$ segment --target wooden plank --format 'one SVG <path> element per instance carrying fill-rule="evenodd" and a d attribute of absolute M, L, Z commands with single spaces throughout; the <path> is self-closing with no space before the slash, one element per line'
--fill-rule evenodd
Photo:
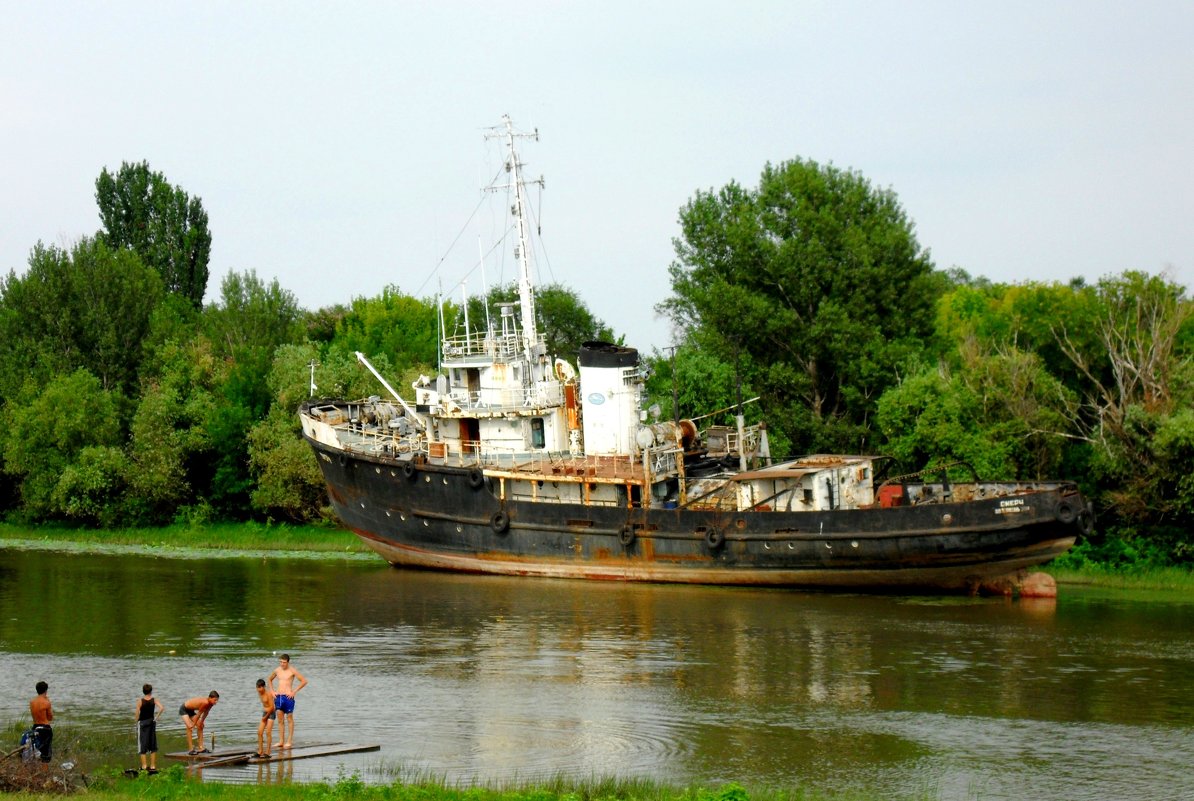
<path fill-rule="evenodd" d="M 253 752 L 244 752 L 244 753 L 225 755 L 212 759 L 197 761 L 190 765 L 189 769 L 198 770 L 205 768 L 236 765 L 248 763 Z"/>
<path fill-rule="evenodd" d="M 380 751 L 380 745 L 376 744 L 364 745 L 338 744 L 330 744 L 317 746 L 297 746 L 293 748 L 274 752 L 270 759 L 248 758 L 248 764 L 263 764 L 342 754 L 376 751 Z"/>
<path fill-rule="evenodd" d="M 164 756 L 174 759 L 197 762 L 203 762 L 218 759 L 235 755 L 250 755 L 255 752 L 253 748 L 235 748 L 231 749 L 222 749 L 217 752 L 209 752 L 193 755 L 186 751 L 166 753 Z"/>
<path fill-rule="evenodd" d="M 215 760 L 222 760 L 227 757 L 238 756 L 250 756 L 255 753 L 255 748 L 250 747 L 225 748 L 215 752 L 209 752 L 193 755 L 186 751 L 165 753 L 164 757 L 193 762 L 209 762 Z M 304 744 L 295 748 L 303 749 L 318 748 L 341 745 L 340 741 Z"/>

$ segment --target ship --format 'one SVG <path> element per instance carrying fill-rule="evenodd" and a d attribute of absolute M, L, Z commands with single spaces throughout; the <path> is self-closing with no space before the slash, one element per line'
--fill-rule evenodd
<path fill-rule="evenodd" d="M 386 393 L 355 400 L 309 398 L 299 409 L 303 435 L 315 453 L 333 510 L 343 524 L 393 566 L 471 573 L 549 578 L 876 591 L 995 592 L 1053 596 L 1056 585 L 1031 569 L 1063 553 L 1093 525 L 1092 507 L 1073 481 L 985 481 L 959 465 L 935 465 L 920 473 L 882 479 L 883 456 L 818 454 L 772 461 L 765 424 L 746 425 L 740 404 L 731 424 L 698 426 L 710 417 L 664 420 L 647 403 L 646 366 L 635 348 L 597 340 L 581 345 L 574 363 L 550 353 L 537 323 L 527 206 L 527 180 L 515 146 L 524 138 L 507 115 L 492 132 L 502 143 L 516 242 L 518 302 L 504 303 L 483 328 L 441 335 L 439 374 L 419 377 L 404 399 L 360 352 L 356 355 Z"/>

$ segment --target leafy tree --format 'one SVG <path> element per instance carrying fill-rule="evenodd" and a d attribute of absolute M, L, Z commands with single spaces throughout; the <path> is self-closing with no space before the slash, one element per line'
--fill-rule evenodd
<path fill-rule="evenodd" d="M 1147 537 L 1159 543 L 1170 558 L 1194 559 L 1188 533 L 1194 526 L 1194 510 L 1188 505 L 1188 488 L 1181 478 L 1194 472 L 1194 452 L 1188 410 L 1194 406 L 1194 365 L 1190 346 L 1194 324 L 1194 302 L 1187 298 L 1184 288 L 1161 277 L 1132 271 L 1102 280 L 1092 289 L 1098 303 L 1092 331 L 1101 348 L 1081 348 L 1082 333 L 1069 319 L 1059 322 L 1057 336 L 1061 347 L 1087 381 L 1080 432 L 1095 452 L 1090 464 L 1101 488 L 1101 505 L 1122 523 L 1125 534 Z"/>
<path fill-rule="evenodd" d="M 104 228 L 100 236 L 110 247 L 130 250 L 138 254 L 145 263 L 159 273 L 167 290 L 187 298 L 196 309 L 201 308 L 207 284 L 211 241 L 207 214 L 199 197 L 191 198 L 185 191 L 170 184 L 161 173 L 150 171 L 148 163 L 123 163 L 115 176 L 104 167 L 96 182 L 96 199 Z"/>
<path fill-rule="evenodd" d="M 959 353 L 955 347 L 972 340 L 979 348 L 999 350 L 1010 347 L 1035 353 L 1042 361 L 1044 367 L 1074 391 L 1082 391 L 1088 380 L 1067 355 L 1058 335 L 1061 324 L 1068 332 L 1071 346 L 1087 360 L 1096 359 L 1103 347 L 1097 335 L 1096 319 L 1099 303 L 1094 290 L 1079 283 L 1064 284 L 1056 283 L 995 284 L 987 282 L 980 285 L 959 285 L 941 297 L 938 305 L 937 334 L 946 345 L 946 355 L 956 366 Z"/>
<path fill-rule="evenodd" d="M 315 369 L 316 397 L 361 398 L 384 393 L 376 379 L 356 358 L 355 351 L 340 343 L 333 343 L 324 349 Z M 404 397 L 411 399 L 410 385 L 421 374 L 431 374 L 432 368 L 424 364 L 414 364 L 401 371 L 396 371 L 386 353 L 365 354 L 375 368 L 400 393 L 406 393 Z M 305 379 L 310 378 L 309 367 L 305 365 L 300 375 Z M 287 395 L 280 403 L 293 400 L 293 396 Z M 296 402 L 287 408 L 293 413 L 297 407 Z M 309 383 L 303 384 L 309 391 Z"/>
<path fill-rule="evenodd" d="M 276 350 L 268 381 L 274 401 L 266 418 L 254 425 L 249 434 L 249 457 L 255 484 L 251 497 L 254 510 L 265 514 L 301 521 L 330 516 L 323 479 L 310 447 L 302 437 L 297 411 L 300 404 L 311 396 L 311 362 L 315 361 L 315 397 L 360 398 L 382 393 L 375 378 L 357 360 L 354 353 L 337 344 L 330 345 L 321 356 L 314 343 L 281 346 Z M 415 364 L 397 377 L 383 352 L 369 360 L 399 393 L 407 392 L 420 371 L 429 369 Z"/>
<path fill-rule="evenodd" d="M 225 363 L 215 358 L 209 341 L 202 336 L 184 343 L 168 342 L 159 350 L 158 373 L 145 385 L 133 418 L 128 448 L 133 469 L 129 482 L 129 518 L 143 524 L 162 524 L 174 520 L 179 513 L 205 501 L 196 496 L 197 489 L 209 486 L 210 480 L 201 470 L 210 461 L 212 448 L 208 422 L 215 414 L 219 398 L 218 391 Z"/>
<path fill-rule="evenodd" d="M 301 336 L 303 314 L 293 293 L 281 287 L 276 278 L 267 284 L 257 276 L 254 270 L 242 273 L 230 272 L 222 281 L 220 302 L 204 311 L 207 329 L 218 354 L 235 359 L 249 353 L 271 357 L 274 349 L 280 345 L 294 341 Z M 266 383 L 262 371 L 262 385 Z"/>
<path fill-rule="evenodd" d="M 21 277 L 12 272 L 0 287 L 0 348 L 5 352 L 4 391 L 8 396 L 28 377 L 44 382 L 53 376 L 84 367 L 98 378 L 103 388 L 134 394 L 142 358 L 142 345 L 150 326 L 150 319 L 162 295 L 161 280 L 131 252 L 115 251 L 96 239 L 83 239 L 69 251 L 39 243 L 31 253 L 28 270 Z"/>
<path fill-rule="evenodd" d="M 226 363 L 215 403 L 205 423 L 212 448 L 208 455 L 211 460 L 202 472 L 210 482 L 199 493 L 208 499 L 217 514 L 238 518 L 249 514 L 253 482 L 249 472 L 248 431 L 267 414 L 271 401 L 267 379 L 275 348 L 300 338 L 302 314 L 292 293 L 281 288 L 276 279 L 267 285 L 252 271 L 243 274 L 231 273 L 222 282 L 220 303 L 204 310 L 204 318 L 215 356 Z"/>
<path fill-rule="evenodd" d="M 348 308 L 342 304 L 335 305 L 305 312 L 303 323 L 306 333 L 306 338 L 312 342 L 321 343 L 331 342 L 335 336 L 337 329 L 349 312 Z"/>
<path fill-rule="evenodd" d="M 857 173 L 798 159 L 764 168 L 758 188 L 750 191 L 733 182 L 716 192 L 700 192 L 680 211 L 681 237 L 674 241 L 677 257 L 671 268 L 673 297 L 659 306 L 681 331 L 696 333 L 697 341 L 726 361 L 741 360 L 749 382 L 763 395 L 769 414 L 794 443 L 808 448 L 865 449 L 868 423 L 880 394 L 895 382 L 900 366 L 922 351 L 933 330 L 932 307 L 948 282 L 933 269 L 893 191 L 876 189 Z"/>
<path fill-rule="evenodd" d="M 1128 410 L 1137 405 L 1150 414 L 1163 414 L 1173 409 L 1176 402 L 1188 399 L 1188 387 L 1180 384 L 1190 377 L 1183 366 L 1189 362 L 1190 354 L 1179 351 L 1185 329 L 1194 328 L 1194 304 L 1186 297 L 1184 288 L 1159 277 L 1130 271 L 1120 277 L 1101 280 L 1096 289 L 1099 306 L 1094 328 L 1100 347 L 1080 347 L 1071 322 L 1063 319 L 1059 324 L 1058 338 L 1064 351 L 1090 383 L 1089 406 L 1097 412 L 1090 434 L 1108 452 L 1124 446 L 1123 457 L 1140 465 L 1142 457 L 1129 444 Z"/>
<path fill-rule="evenodd" d="M 126 521 L 128 496 L 127 489 L 130 472 L 128 461 L 123 451 L 117 446 L 87 446 L 82 449 L 75 460 L 64 469 L 52 492 L 52 500 L 55 511 L 60 515 L 85 524 L 106 527 L 114 526 Z"/>
<path fill-rule="evenodd" d="M 709 351 L 692 346 L 677 348 L 673 354 L 656 354 L 650 358 L 651 369 L 647 384 L 650 400 L 661 407 L 663 419 L 689 419 L 733 406 L 737 400 L 736 379 L 733 364 L 724 362 Z M 673 410 L 673 383 L 677 409 Z"/>
<path fill-rule="evenodd" d="M 327 505 L 325 486 L 313 453 L 307 442 L 296 435 L 294 429 L 294 414 L 286 414 L 279 410 L 270 412 L 266 419 L 253 426 L 248 435 L 249 456 L 255 479 L 251 495 L 252 506 L 257 511 L 271 517 L 281 517 L 296 522 L 307 522 L 317 518 Z"/>
<path fill-rule="evenodd" d="M 267 417 L 253 427 L 249 434 L 249 455 L 255 483 L 251 498 L 254 509 L 269 515 L 281 515 L 298 522 L 310 520 L 326 505 L 325 484 L 310 447 L 302 437 L 297 412 L 298 406 L 310 394 L 309 365 L 313 360 L 318 362 L 318 350 L 311 344 L 281 346 L 277 349 L 269 378 L 270 389 L 274 396 L 274 402 Z"/>
<path fill-rule="evenodd" d="M 6 471 L 18 481 L 25 514 L 36 521 L 60 516 L 99 516 L 98 507 L 72 507 L 70 487 L 89 484 L 98 491 L 89 503 L 100 503 L 104 497 L 111 498 L 111 491 L 103 486 L 107 480 L 120 481 L 109 452 L 88 452 L 93 448 L 119 447 L 122 439 L 116 413 L 117 403 L 113 393 L 104 389 L 99 380 L 83 368 L 54 379 L 43 387 L 28 386 L 25 397 L 11 400 L 4 409 L 3 451 Z"/>
<path fill-rule="evenodd" d="M 960 460 L 968 463 L 984 478 L 1039 480 L 1057 476 L 1073 431 L 1073 414 L 1078 399 L 1049 373 L 1034 354 L 1010 348 L 993 353 L 965 347 L 960 367 L 951 369 L 943 365 L 920 370 L 881 396 L 876 421 L 886 440 L 884 450 L 895 458 L 898 472 L 910 472 L 934 465 Z"/>
<path fill-rule="evenodd" d="M 333 342 L 350 353 L 358 350 L 371 359 L 384 353 L 398 369 L 405 369 L 413 365 L 432 365 L 438 362 L 439 323 L 437 306 L 431 301 L 418 299 L 402 293 L 395 287 L 386 287 L 380 296 L 372 298 L 354 298 L 351 307 L 337 326 Z"/>

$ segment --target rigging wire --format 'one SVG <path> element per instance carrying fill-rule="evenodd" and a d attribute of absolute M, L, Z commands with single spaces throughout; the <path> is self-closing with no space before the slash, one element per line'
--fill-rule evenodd
<path fill-rule="evenodd" d="M 430 280 L 436 275 L 464 233 L 468 228 L 477 213 L 485 202 L 485 197 L 483 194 L 480 200 L 460 230 L 434 268 L 428 275 L 413 295 L 417 297 Z M 490 185 L 500 176 L 502 168 L 490 179 Z"/>
<path fill-rule="evenodd" d="M 557 283 L 545 243 L 541 235 L 541 220 L 535 215 L 535 210 L 528 201 L 528 213 L 535 225 L 536 229 L 540 235 L 536 238 L 539 248 L 543 254 L 543 260 L 546 264 L 552 283 Z M 538 268 L 538 260 L 536 260 L 536 268 Z M 543 276 L 539 275 L 540 283 Z"/>
<path fill-rule="evenodd" d="M 436 277 L 445 262 L 485 202 L 485 192 L 481 199 L 434 268 L 415 292 L 414 296 L 418 296 L 432 278 Z M 541 251 L 552 282 L 556 282 L 550 258 L 541 235 L 542 229 L 541 220 L 536 213 L 536 206 L 532 205 L 528 199 L 526 211 L 535 229 L 537 236 L 533 238 L 529 244 L 532 250 Z M 512 223 L 488 250 L 484 252 L 468 271 L 451 287 L 447 289 L 448 294 L 463 285 L 467 279 L 483 265 L 485 258 L 506 243 L 516 228 Z M 502 285 L 505 273 L 506 249 L 503 248 L 495 287 Z M 506 169 L 506 161 L 503 160 L 488 184 L 492 186 Z M 506 206 L 510 207 L 512 187 L 506 186 Z M 543 188 L 541 182 L 538 187 L 538 204 L 541 208 Z M 532 259 L 537 272 L 541 269 L 539 259 Z M 538 275 L 539 281 L 542 284 L 542 275 Z M 441 286 L 440 293 L 445 292 Z"/>

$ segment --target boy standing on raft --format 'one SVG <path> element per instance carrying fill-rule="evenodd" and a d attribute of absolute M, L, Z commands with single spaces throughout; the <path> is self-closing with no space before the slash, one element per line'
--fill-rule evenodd
<path fill-rule="evenodd" d="M 213 689 L 207 697 L 194 697 L 184 702 L 179 709 L 181 719 L 187 729 L 188 751 L 190 755 L 209 753 L 208 749 L 203 746 L 203 731 L 206 718 L 219 699 L 219 693 Z M 196 733 L 198 738 L 198 748 L 195 747 L 193 737 Z"/>
<path fill-rule="evenodd" d="M 147 754 L 148 756 L 148 773 L 153 774 L 157 773 L 156 764 L 156 754 L 158 750 L 156 734 L 156 722 L 164 710 L 164 705 L 152 695 L 152 686 L 147 683 L 143 685 L 143 697 L 137 701 L 135 718 L 138 728 L 138 748 L 142 772 L 147 770 Z"/>
<path fill-rule="evenodd" d="M 256 689 L 263 708 L 262 716 L 258 726 L 257 752 L 252 756 L 256 758 L 271 759 L 270 749 L 272 745 L 272 729 L 276 714 L 275 695 L 266 684 L 265 679 L 258 679 L 256 683 Z"/>
<path fill-rule="evenodd" d="M 273 692 L 273 683 L 276 677 L 278 684 L 275 696 L 275 703 L 279 718 L 279 738 L 280 742 L 276 744 L 277 748 L 290 748 L 293 744 L 294 721 L 293 719 L 295 700 L 298 691 L 307 685 L 307 679 L 289 664 L 290 660 L 289 654 L 284 653 L 279 658 L 279 667 L 269 674 L 267 687 Z M 296 678 L 299 683 L 294 686 Z M 289 731 L 286 729 L 289 722 Z"/>

